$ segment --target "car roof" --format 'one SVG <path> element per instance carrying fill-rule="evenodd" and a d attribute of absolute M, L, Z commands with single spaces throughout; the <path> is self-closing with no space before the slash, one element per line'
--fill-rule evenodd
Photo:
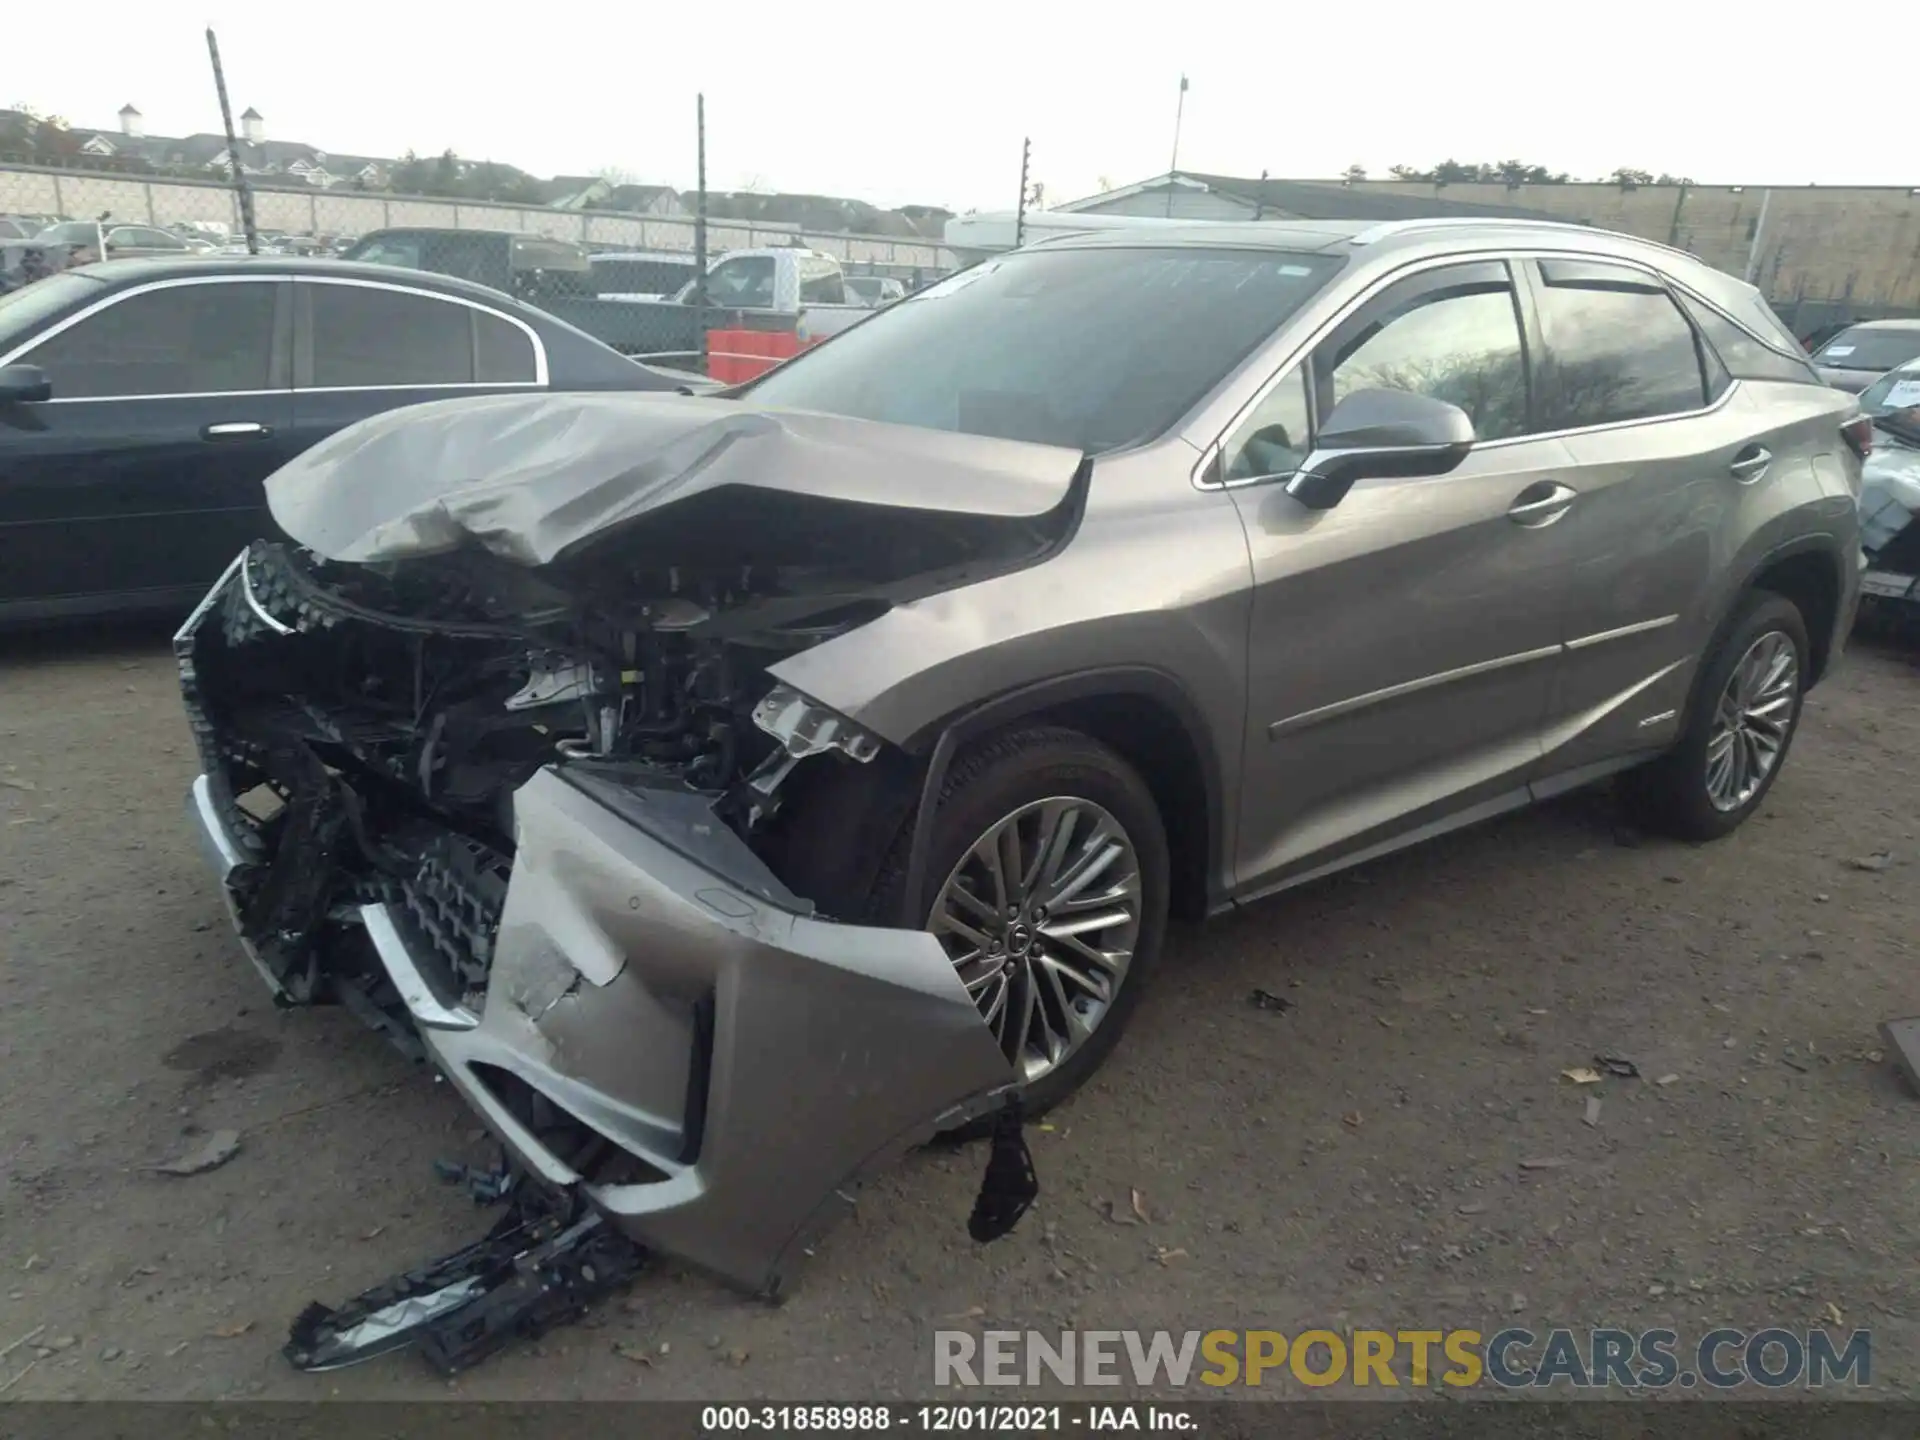
<path fill-rule="evenodd" d="M 1907 331 L 1920 330 L 1920 318 L 1891 318 L 1856 322 L 1846 327 L 1848 331 L 1868 330 L 1891 331 Z"/>
<path fill-rule="evenodd" d="M 387 265 L 324 258 L 281 255 L 218 255 L 191 257 L 142 257 L 113 260 L 76 267 L 71 272 L 116 286 L 173 278 L 262 274 L 369 280 L 462 296 L 498 306 L 504 304 L 519 310 L 524 308 L 503 292 L 475 282 L 434 272 Z"/>

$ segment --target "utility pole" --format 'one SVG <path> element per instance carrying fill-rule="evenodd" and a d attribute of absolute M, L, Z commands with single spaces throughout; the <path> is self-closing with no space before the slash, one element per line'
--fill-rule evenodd
<path fill-rule="evenodd" d="M 1031 143 L 1029 137 L 1023 139 L 1019 197 L 1016 215 L 1015 248 L 1019 248 L 1023 244 L 1024 234 L 1024 225 L 1029 193 L 1028 176 L 1029 172 Z"/>
<path fill-rule="evenodd" d="M 238 201 L 244 237 L 250 254 L 259 255 L 259 243 L 251 192 L 244 175 L 224 74 L 214 31 L 210 26 L 205 33 L 224 126 L 231 177 Z"/>
<path fill-rule="evenodd" d="M 696 96 L 696 197 L 694 242 L 696 267 L 695 288 L 696 315 L 699 337 L 699 368 L 704 374 L 708 367 L 708 303 L 707 272 L 708 264 L 707 197 L 704 111 L 704 93 Z"/>
<path fill-rule="evenodd" d="M 1172 218 L 1174 195 L 1173 175 L 1177 173 L 1179 147 L 1184 105 L 1184 97 L 1188 89 L 1188 80 L 1184 73 L 1180 77 L 1179 82 L 1172 150 L 1167 191 L 1166 208 L 1166 218 Z"/>
<path fill-rule="evenodd" d="M 1771 199 L 1771 188 L 1763 191 L 1760 209 L 1756 219 L 1754 232 L 1750 245 L 1743 278 L 1750 284 L 1754 283 L 1759 264 L 1761 249 L 1765 236 L 1765 227 Z"/>

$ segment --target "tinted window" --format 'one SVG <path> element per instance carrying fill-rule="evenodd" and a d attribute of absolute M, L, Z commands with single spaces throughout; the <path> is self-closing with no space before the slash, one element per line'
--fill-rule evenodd
<path fill-rule="evenodd" d="M 348 285 L 310 284 L 304 287 L 311 298 L 312 386 L 318 388 L 471 383 L 476 376 L 472 307 L 415 293 Z"/>
<path fill-rule="evenodd" d="M 772 308 L 774 304 L 775 262 L 771 256 L 729 258 L 714 267 L 706 280 L 710 304 L 726 308 Z"/>
<path fill-rule="evenodd" d="M 1732 376 L 1739 378 L 1820 383 L 1817 373 L 1806 360 L 1781 354 L 1763 344 L 1741 327 L 1704 303 L 1682 293 L 1680 297 L 1682 305 Z"/>
<path fill-rule="evenodd" d="M 109 231 L 108 238 L 110 246 L 161 249 L 185 249 L 185 243 L 177 237 L 166 232 L 150 228 L 126 226 Z"/>
<path fill-rule="evenodd" d="M 498 317 L 478 310 L 470 310 L 470 316 L 474 327 L 476 378 L 483 383 L 533 383 L 536 379 L 536 361 L 534 344 L 521 329 Z"/>
<path fill-rule="evenodd" d="M 632 258 L 596 258 L 592 262 L 592 276 L 596 293 L 603 295 L 669 295 L 679 291 L 696 269 L 692 260 Z"/>
<path fill-rule="evenodd" d="M 1555 431 L 1695 411 L 1705 403 L 1705 389 L 1694 331 L 1663 287 L 1633 269 L 1592 263 L 1542 261 L 1540 306 L 1546 351 L 1543 428 Z"/>
<path fill-rule="evenodd" d="M 1855 326 L 1844 331 L 1826 344 L 1813 358 L 1818 365 L 1836 369 L 1878 371 L 1888 369 L 1920 356 L 1920 328 L 1874 328 Z"/>
<path fill-rule="evenodd" d="M 1235 369 L 1341 267 L 1334 257 L 1260 250 L 1102 246 L 1027 250 L 983 262 L 884 310 L 774 371 L 753 387 L 756 402 L 1101 452 L 1160 435 Z"/>
<path fill-rule="evenodd" d="M 847 303 L 846 291 L 841 272 L 835 264 L 821 261 L 802 262 L 800 297 L 801 303 L 838 304 Z"/>
<path fill-rule="evenodd" d="M 1527 433 L 1527 372 L 1514 289 L 1504 264 L 1480 263 L 1422 273 L 1390 288 L 1347 323 L 1315 357 L 1323 415 L 1357 389 L 1388 389 L 1415 392 L 1459 406 L 1473 419 L 1478 438 L 1499 439 Z"/>
<path fill-rule="evenodd" d="M 269 283 L 211 283 L 170 287 L 134 294 L 113 304 L 32 348 L 21 360 L 45 368 L 56 398 L 170 395 L 270 389 L 275 284 Z"/>
<path fill-rule="evenodd" d="M 1292 473 L 1298 469 L 1310 448 L 1311 428 L 1306 382 L 1306 368 L 1303 364 L 1284 378 L 1237 428 L 1223 450 L 1223 475 L 1229 481 Z"/>

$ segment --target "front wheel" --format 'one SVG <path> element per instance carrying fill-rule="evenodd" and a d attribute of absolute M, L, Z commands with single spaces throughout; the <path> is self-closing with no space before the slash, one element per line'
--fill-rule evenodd
<path fill-rule="evenodd" d="M 904 892 L 913 816 L 906 816 L 882 862 L 839 892 L 830 908 L 874 922 L 923 926 L 937 938 L 1021 1084 L 1024 1107 L 1031 1116 L 1049 1109 L 1082 1086 L 1115 1046 L 1160 955 L 1168 913 L 1169 861 L 1165 829 L 1151 793 L 1132 766 L 1108 747 L 1074 730 L 1038 725 L 998 734 L 958 754 L 940 789 L 925 870 L 928 898 L 914 915 Z"/>
<path fill-rule="evenodd" d="M 1759 807 L 1784 764 L 1800 718 L 1809 649 L 1803 617 L 1791 601 L 1763 590 L 1748 594 L 1707 660 L 1679 743 L 1663 757 L 1622 777 L 1622 794 L 1633 817 L 1648 828 L 1683 839 L 1702 841 L 1729 835 Z"/>

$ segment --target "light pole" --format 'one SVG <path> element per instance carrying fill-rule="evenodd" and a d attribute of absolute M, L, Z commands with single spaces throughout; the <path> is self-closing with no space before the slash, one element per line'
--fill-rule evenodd
<path fill-rule="evenodd" d="M 1179 144 L 1184 105 L 1184 97 L 1188 89 L 1188 78 L 1182 73 L 1179 83 L 1172 151 L 1167 192 L 1166 209 L 1166 218 L 1172 218 L 1174 191 L 1173 175 L 1177 172 Z"/>

